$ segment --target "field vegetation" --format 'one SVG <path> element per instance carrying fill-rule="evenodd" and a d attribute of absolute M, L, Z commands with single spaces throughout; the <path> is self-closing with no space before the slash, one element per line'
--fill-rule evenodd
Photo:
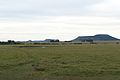
<path fill-rule="evenodd" d="M 118 44 L 82 44 L 78 45 L 36 45 L 38 46 L 32 45 L 25 46 L 23 45 L 1 45 L 0 48 L 0 80 L 120 80 L 120 45 Z"/>

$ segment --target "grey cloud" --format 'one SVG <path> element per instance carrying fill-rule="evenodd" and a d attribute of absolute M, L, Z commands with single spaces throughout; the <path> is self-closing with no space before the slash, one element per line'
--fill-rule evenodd
<path fill-rule="evenodd" d="M 85 1 L 81 0 L 1 0 L 0 3 L 0 16 L 3 17 L 10 17 L 8 16 L 12 17 L 31 16 L 29 15 L 34 16 L 34 15 L 37 16 L 46 16 L 46 15 L 48 16 L 53 15 L 51 16 L 55 15 L 57 16 L 70 15 L 83 15 L 89 11 L 85 8 L 91 5 L 93 5 L 101 2 L 104 0 L 83 0 Z"/>

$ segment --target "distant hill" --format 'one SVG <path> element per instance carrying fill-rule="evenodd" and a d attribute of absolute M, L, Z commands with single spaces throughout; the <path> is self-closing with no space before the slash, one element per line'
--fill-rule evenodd
<path fill-rule="evenodd" d="M 98 35 L 90 36 L 80 36 L 73 40 L 71 41 L 75 42 L 82 41 L 83 42 L 88 41 L 92 41 L 90 40 L 95 41 L 113 41 L 120 40 L 116 38 L 106 34 L 96 34 Z"/>
<path fill-rule="evenodd" d="M 54 42 L 59 42 L 59 39 L 46 39 L 44 40 L 37 40 L 31 41 L 33 40 L 26 41 L 29 42 L 34 42 L 39 43 L 39 42 L 43 43 Z"/>

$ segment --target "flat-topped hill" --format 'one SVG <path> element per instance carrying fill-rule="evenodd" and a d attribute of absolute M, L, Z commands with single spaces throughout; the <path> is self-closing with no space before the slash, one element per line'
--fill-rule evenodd
<path fill-rule="evenodd" d="M 71 41 L 87 41 L 91 40 L 96 41 L 113 41 L 120 40 L 116 38 L 106 34 L 96 34 L 98 35 L 90 36 L 80 36 L 73 40 Z"/>

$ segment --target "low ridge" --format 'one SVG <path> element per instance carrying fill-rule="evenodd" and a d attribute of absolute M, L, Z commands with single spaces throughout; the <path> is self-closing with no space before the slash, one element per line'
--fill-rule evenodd
<path fill-rule="evenodd" d="M 113 41 L 120 40 L 107 34 L 96 34 L 98 35 L 90 36 L 80 36 L 73 40 L 71 40 L 75 42 L 76 40 L 77 42 L 80 41 L 86 41 L 90 40 L 97 41 Z"/>

